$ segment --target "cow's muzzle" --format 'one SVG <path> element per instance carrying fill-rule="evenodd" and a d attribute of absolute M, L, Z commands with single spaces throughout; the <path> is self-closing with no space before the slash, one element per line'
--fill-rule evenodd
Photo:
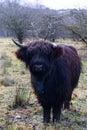
<path fill-rule="evenodd" d="M 40 64 L 38 66 L 37 64 L 33 66 L 33 71 L 38 72 L 43 72 L 44 70 L 44 66 Z"/>

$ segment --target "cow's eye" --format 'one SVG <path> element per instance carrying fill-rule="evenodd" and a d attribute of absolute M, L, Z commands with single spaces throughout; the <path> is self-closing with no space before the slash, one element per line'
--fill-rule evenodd
<path fill-rule="evenodd" d="M 31 51 L 28 51 L 27 54 L 28 59 L 31 59 L 33 55 Z"/>

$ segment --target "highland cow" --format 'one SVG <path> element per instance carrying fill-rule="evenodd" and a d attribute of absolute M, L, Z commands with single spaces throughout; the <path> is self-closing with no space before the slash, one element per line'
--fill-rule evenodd
<path fill-rule="evenodd" d="M 81 71 L 81 61 L 79 57 L 75 48 L 71 46 L 65 45 L 55 45 L 51 43 L 48 41 L 44 41 L 44 40 L 32 42 L 26 45 L 21 45 L 21 44 L 16 42 L 13 40 L 14 43 L 20 47 L 20 48 L 16 53 L 17 58 L 24 62 L 29 69 L 31 74 L 31 80 L 32 86 L 34 90 L 39 102 L 43 108 L 43 121 L 47 123 L 50 122 L 51 116 L 51 109 L 52 111 L 53 116 L 52 118 L 53 122 L 58 122 L 60 119 L 61 110 L 64 106 L 65 109 L 69 109 L 72 93 L 75 87 L 77 86 L 79 78 Z"/>

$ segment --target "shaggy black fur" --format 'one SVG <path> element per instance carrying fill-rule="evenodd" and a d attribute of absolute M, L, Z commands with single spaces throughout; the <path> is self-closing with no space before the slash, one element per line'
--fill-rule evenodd
<path fill-rule="evenodd" d="M 27 45 L 23 48 L 20 48 L 16 53 L 17 58 L 18 58 L 24 62 L 29 69 L 31 73 L 31 80 L 32 86 L 39 101 L 43 108 L 43 118 L 44 122 L 50 122 L 50 113 L 52 108 L 53 118 L 52 117 L 54 123 L 60 120 L 61 109 L 63 106 L 64 103 L 64 109 L 68 108 L 71 100 L 72 93 L 75 87 L 77 86 L 79 78 L 81 71 L 81 62 L 79 57 L 75 48 L 71 46 L 61 45 L 55 46 L 51 43 L 47 41 L 36 41 Z"/>

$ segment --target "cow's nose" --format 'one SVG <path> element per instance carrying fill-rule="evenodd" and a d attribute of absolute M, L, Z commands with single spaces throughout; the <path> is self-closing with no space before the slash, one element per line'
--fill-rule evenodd
<path fill-rule="evenodd" d="M 37 71 L 43 71 L 43 65 L 34 65 L 34 70 Z"/>

